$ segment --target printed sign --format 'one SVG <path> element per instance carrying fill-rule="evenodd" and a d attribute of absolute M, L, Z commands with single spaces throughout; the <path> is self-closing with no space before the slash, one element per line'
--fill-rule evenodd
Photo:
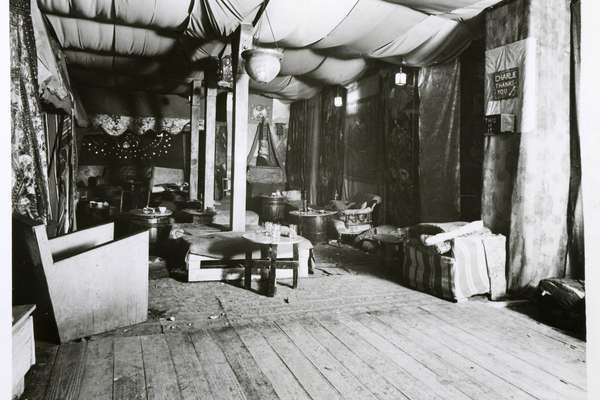
<path fill-rule="evenodd" d="M 496 101 L 518 97 L 519 93 L 519 68 L 512 68 L 510 69 L 504 70 L 492 73 L 493 87 L 492 99 Z"/>

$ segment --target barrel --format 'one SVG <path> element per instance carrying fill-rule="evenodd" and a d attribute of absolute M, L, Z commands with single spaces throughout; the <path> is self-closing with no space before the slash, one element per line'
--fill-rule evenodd
<path fill-rule="evenodd" d="M 152 217 L 145 217 L 132 215 L 129 219 L 132 232 L 136 232 L 142 230 L 148 230 L 149 236 L 150 253 L 157 256 L 160 252 L 160 245 L 168 239 L 171 228 L 170 220 L 168 216 Z"/>
<path fill-rule="evenodd" d="M 285 202 L 285 197 L 261 196 L 261 211 L 260 215 L 262 224 L 263 222 L 283 223 L 286 218 L 286 209 L 287 205 Z"/>
<path fill-rule="evenodd" d="M 323 243 L 327 243 L 328 239 L 328 234 L 332 229 L 332 221 L 331 223 L 332 213 L 320 214 L 296 212 L 292 212 L 289 218 L 298 224 L 298 233 L 307 239 L 313 244 Z"/>

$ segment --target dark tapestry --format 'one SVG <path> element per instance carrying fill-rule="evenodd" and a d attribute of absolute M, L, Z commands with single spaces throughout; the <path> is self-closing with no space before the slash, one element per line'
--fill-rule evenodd
<path fill-rule="evenodd" d="M 481 219 L 481 207 L 483 156 L 484 108 L 485 68 L 485 41 L 481 39 L 472 42 L 468 49 L 460 57 L 460 169 L 461 219 L 468 221 Z"/>
<path fill-rule="evenodd" d="M 304 189 L 305 175 L 305 167 L 304 162 L 307 149 L 305 134 L 307 122 L 308 103 L 307 99 L 291 103 L 290 110 L 289 127 L 287 147 L 286 166 L 287 186 L 291 189 Z"/>
<path fill-rule="evenodd" d="M 418 91 L 416 87 L 418 71 L 414 70 L 405 70 L 408 74 L 407 85 L 401 86 L 394 85 L 394 75 L 396 71 L 386 71 L 382 77 L 382 101 L 384 112 L 383 144 L 385 163 L 383 171 L 384 188 L 383 197 L 383 207 L 385 215 L 385 223 L 400 226 L 413 225 L 419 221 L 418 170 L 418 114 L 419 110 Z"/>
<path fill-rule="evenodd" d="M 289 189 L 297 189 L 306 191 L 306 195 L 309 203 L 316 203 L 316 197 L 318 190 L 317 178 L 318 160 L 319 149 L 318 148 L 318 140 L 320 121 L 320 97 L 316 96 L 308 100 L 297 101 L 291 104 L 287 146 L 286 167 L 287 185 Z"/>
<path fill-rule="evenodd" d="M 458 60 L 420 69 L 419 86 L 419 179 L 420 211 L 421 222 L 440 222 L 455 221 L 460 218 L 460 67 Z"/>
<path fill-rule="evenodd" d="M 320 144 L 318 178 L 319 182 L 317 198 L 318 204 L 326 204 L 333 199 L 336 192 L 341 196 L 343 187 L 344 163 L 344 139 L 345 117 L 345 107 L 334 107 L 334 99 L 338 94 L 345 98 L 345 89 L 339 89 L 335 87 L 324 88 L 321 94 L 321 129 L 319 138 Z"/>
<path fill-rule="evenodd" d="M 37 221 L 46 223 L 49 216 L 49 194 L 47 172 L 47 146 L 44 128 L 40 111 L 37 76 L 37 59 L 34 35 L 30 11 L 30 2 L 26 0 L 10 0 L 10 52 L 11 74 L 11 140 L 12 172 L 12 208 L 14 213 L 25 215 Z"/>
<path fill-rule="evenodd" d="M 346 157 L 347 173 L 348 177 L 354 180 L 365 182 L 378 183 L 379 162 L 380 146 L 378 135 L 381 131 L 381 126 L 379 110 L 379 97 L 375 95 L 359 99 L 354 105 L 356 109 L 348 113 L 346 120 L 346 136 L 347 150 Z"/>

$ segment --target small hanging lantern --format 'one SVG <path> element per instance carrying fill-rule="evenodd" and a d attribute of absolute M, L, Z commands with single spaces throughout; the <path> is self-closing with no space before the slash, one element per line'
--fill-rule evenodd
<path fill-rule="evenodd" d="M 337 107 L 342 107 L 343 105 L 343 99 L 340 95 L 336 95 L 334 98 L 334 106 Z"/>
<path fill-rule="evenodd" d="M 274 79 L 280 71 L 281 65 L 280 61 L 283 55 L 281 51 L 277 49 L 257 48 L 245 50 L 241 53 L 245 60 L 245 68 L 249 76 L 254 80 L 261 83 L 268 83 Z"/>
<path fill-rule="evenodd" d="M 334 106 L 338 108 L 343 106 L 344 104 L 344 99 L 342 95 L 343 93 L 341 90 L 340 86 L 337 86 L 335 90 L 335 96 L 333 100 L 334 104 Z"/>
<path fill-rule="evenodd" d="M 407 84 L 407 75 L 400 67 L 400 71 L 396 73 L 394 78 L 395 84 L 395 85 L 399 86 L 403 86 Z"/>

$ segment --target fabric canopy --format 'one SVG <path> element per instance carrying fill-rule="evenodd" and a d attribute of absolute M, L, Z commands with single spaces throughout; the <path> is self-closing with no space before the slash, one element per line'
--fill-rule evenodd
<path fill-rule="evenodd" d="M 483 10 L 500 0 L 303 0 L 279 0 L 269 2 L 256 27 L 255 40 L 257 45 L 282 47 L 284 51 L 281 73 L 277 80 L 267 85 L 252 84 L 252 90 L 272 96 L 291 100 L 313 96 L 322 85 L 345 84 L 355 80 L 368 69 L 370 60 L 380 60 L 389 63 L 422 66 L 443 62 L 457 55 L 475 35 L 471 27 Z M 198 76 L 204 67 L 202 60 L 221 55 L 230 42 L 230 36 L 242 22 L 252 22 L 257 16 L 263 2 L 259 0 L 38 0 L 40 7 L 47 17 L 66 55 L 71 70 L 98 70 L 97 79 L 88 79 L 84 73 L 80 84 L 94 85 L 101 79 L 106 86 L 127 86 L 140 89 L 151 79 L 153 90 L 174 93 L 189 90 L 189 86 L 172 82 L 184 83 Z M 163 86 L 151 77 L 163 78 L 168 82 Z"/>

